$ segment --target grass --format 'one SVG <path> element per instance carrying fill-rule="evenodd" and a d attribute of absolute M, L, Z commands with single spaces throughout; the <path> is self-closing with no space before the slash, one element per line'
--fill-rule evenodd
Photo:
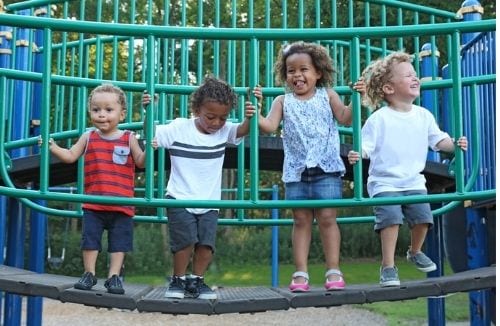
<path fill-rule="evenodd" d="M 271 267 L 251 265 L 247 266 L 220 266 L 212 265 L 206 276 L 207 284 L 227 287 L 250 286 L 271 286 Z M 427 323 L 427 298 L 418 298 L 418 299 L 395 302 L 380 302 L 368 304 L 354 305 L 358 308 L 365 309 L 384 316 L 388 321 L 388 325 L 421 325 Z M 379 261 L 367 259 L 361 260 L 343 260 L 341 266 L 347 284 L 378 284 L 379 278 Z M 458 293 L 447 297 L 445 301 L 445 314 L 447 322 L 469 321 L 468 300 L 468 293 Z M 412 265 L 404 261 L 397 261 L 401 281 L 422 279 L 427 276 L 420 272 Z M 147 276 L 143 275 L 133 276 L 126 275 L 126 281 L 132 283 L 147 284 L 155 286 L 164 286 L 166 281 L 164 276 Z M 322 287 L 324 280 L 324 269 L 323 265 L 318 264 L 309 266 L 310 281 L 313 286 Z M 294 269 L 293 265 L 279 265 L 279 286 L 286 286 L 289 282 Z M 445 275 L 451 274 L 449 267 L 445 266 Z"/>

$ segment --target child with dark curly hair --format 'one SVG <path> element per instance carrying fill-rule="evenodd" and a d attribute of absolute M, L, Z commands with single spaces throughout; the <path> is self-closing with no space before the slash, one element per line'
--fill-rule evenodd
<path fill-rule="evenodd" d="M 225 82 L 209 75 L 198 89 L 190 96 L 190 106 L 193 118 L 177 118 L 167 124 L 157 126 L 153 145 L 169 149 L 171 164 L 171 171 L 167 186 L 167 198 L 185 200 L 220 200 L 222 169 L 226 144 L 239 144 L 243 136 L 249 133 L 249 118 L 255 114 L 255 108 L 249 100 L 245 104 L 245 120 L 239 124 L 227 121 L 232 110 L 237 103 L 236 92 Z M 182 299 L 186 296 L 212 300 L 217 299 L 217 293 L 204 283 L 204 275 L 213 257 L 218 216 L 218 208 L 186 208 L 168 207 L 167 212 L 169 220 L 170 249 L 173 254 L 173 274 L 164 297 Z M 143 105 L 148 105 L 151 100 L 150 94 L 143 94 Z M 192 275 L 186 275 L 187 268 L 192 259 Z"/>
<path fill-rule="evenodd" d="M 338 124 L 351 125 L 351 109 L 343 103 L 338 94 L 332 89 L 334 69 L 332 61 L 324 47 L 313 43 L 296 42 L 286 45 L 281 49 L 275 66 L 276 82 L 286 84 L 286 93 L 275 98 L 267 118 L 259 115 L 259 129 L 266 133 L 274 132 L 283 120 L 283 131 L 284 162 L 282 179 L 285 184 L 285 196 L 287 200 L 304 200 L 337 199 L 342 197 L 342 177 L 346 171 L 341 157 Z M 294 223 L 292 237 L 293 254 L 296 268 L 289 289 L 294 292 L 302 292 L 309 291 L 308 258 L 311 239 L 313 220 L 317 219 L 326 262 L 325 285 L 326 291 L 344 289 L 345 283 L 339 265 L 341 235 L 336 221 L 337 215 L 337 208 L 293 208 Z"/>

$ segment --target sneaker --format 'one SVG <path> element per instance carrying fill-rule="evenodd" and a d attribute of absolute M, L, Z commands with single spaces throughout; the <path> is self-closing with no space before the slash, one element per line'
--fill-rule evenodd
<path fill-rule="evenodd" d="M 86 290 L 91 290 L 92 287 L 97 284 L 97 278 L 90 272 L 85 272 L 77 283 L 73 284 L 75 289 Z"/>
<path fill-rule="evenodd" d="M 198 298 L 199 294 L 198 282 L 199 282 L 200 277 L 188 276 L 190 277 L 186 277 L 185 288 L 185 295 L 186 295 L 191 298 Z"/>
<path fill-rule="evenodd" d="M 211 289 L 208 285 L 205 284 L 203 277 L 188 277 L 187 280 L 186 291 L 191 297 L 196 298 L 207 300 L 213 300 L 217 299 L 217 295 L 215 291 Z"/>
<path fill-rule="evenodd" d="M 329 269 L 325 274 L 326 281 L 325 282 L 324 286 L 327 291 L 337 290 L 341 290 L 345 288 L 345 282 L 343 278 L 343 275 L 341 271 L 337 269 Z M 336 275 L 338 276 L 338 280 L 330 281 L 329 278 L 330 275 Z"/>
<path fill-rule="evenodd" d="M 185 280 L 177 276 L 172 276 L 171 280 L 168 286 L 164 296 L 166 298 L 175 298 L 182 299 L 184 298 L 185 286 Z"/>
<path fill-rule="evenodd" d="M 390 267 L 380 268 L 380 284 L 382 287 L 399 286 L 400 286 L 400 281 L 399 279 L 397 267 L 393 266 L 395 267 Z"/>
<path fill-rule="evenodd" d="M 292 274 L 292 280 L 289 286 L 289 290 L 292 292 L 306 292 L 310 291 L 309 280 L 309 276 L 307 272 L 297 271 Z M 296 277 L 300 277 L 304 278 L 305 282 L 303 283 L 295 283 L 295 278 L 298 278 Z"/>
<path fill-rule="evenodd" d="M 425 272 L 429 272 L 433 271 L 437 269 L 436 264 L 428 257 L 422 252 L 420 251 L 413 255 L 412 256 L 410 250 L 408 250 L 407 253 L 407 259 L 409 262 L 413 262 L 420 271 Z"/>
<path fill-rule="evenodd" d="M 111 276 L 111 278 L 107 279 L 104 284 L 105 288 L 106 288 L 108 293 L 117 294 L 124 294 L 125 292 L 120 278 L 116 274 Z"/>

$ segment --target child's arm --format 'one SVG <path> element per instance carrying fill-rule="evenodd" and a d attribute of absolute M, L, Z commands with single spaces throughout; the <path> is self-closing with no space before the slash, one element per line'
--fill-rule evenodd
<path fill-rule="evenodd" d="M 329 100 L 330 106 L 337 121 L 341 124 L 346 126 L 351 125 L 352 121 L 352 112 L 351 105 L 347 106 L 342 102 L 338 94 L 334 90 L 330 89 L 328 91 L 329 96 Z"/>
<path fill-rule="evenodd" d="M 271 133 L 277 130 L 278 127 L 282 120 L 283 114 L 283 106 L 284 96 L 280 94 L 273 102 L 269 113 L 266 118 L 262 116 L 261 112 L 259 112 L 259 127 L 262 132 L 267 133 Z"/>
<path fill-rule="evenodd" d="M 255 107 L 249 99 L 245 103 L 245 117 L 244 121 L 239 124 L 237 130 L 237 138 L 243 137 L 244 136 L 248 134 L 250 129 L 250 118 L 254 115 L 256 111 Z M 258 100 L 258 107 L 261 108 L 262 106 L 262 95 L 261 88 L 257 86 L 253 89 L 253 93 L 254 95 Z"/>
<path fill-rule="evenodd" d="M 49 140 L 49 148 L 50 152 L 60 160 L 65 163 L 73 163 L 79 159 L 79 158 L 84 152 L 88 139 L 88 133 L 84 133 L 73 146 L 69 149 L 63 148 L 58 145 L 51 137 Z M 39 144 L 40 146 L 43 140 L 39 137 Z"/>
<path fill-rule="evenodd" d="M 455 148 L 455 144 L 452 138 L 448 137 L 440 141 L 436 146 L 440 151 L 447 152 L 453 152 Z M 466 137 L 462 136 L 457 140 L 456 145 L 458 145 L 462 150 L 466 151 L 468 147 L 468 141 Z"/>
<path fill-rule="evenodd" d="M 131 153 L 134 160 L 135 164 L 138 168 L 144 168 L 145 164 L 145 153 L 140 146 L 138 141 L 134 134 L 130 134 L 130 143 Z"/>

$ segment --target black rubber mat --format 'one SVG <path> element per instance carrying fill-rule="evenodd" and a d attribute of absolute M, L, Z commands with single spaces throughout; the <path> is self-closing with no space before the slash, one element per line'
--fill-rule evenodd
<path fill-rule="evenodd" d="M 364 284 L 348 285 L 345 290 L 328 292 L 321 288 L 313 288 L 309 293 L 292 293 L 286 288 L 248 287 L 220 288 L 216 290 L 218 300 L 184 299 L 164 299 L 165 287 L 153 288 L 149 286 L 124 283 L 125 295 L 116 295 L 107 293 L 102 279 L 91 291 L 76 290 L 72 286 L 79 278 L 49 274 L 41 274 L 0 264 L 0 291 L 29 296 L 42 296 L 69 302 L 98 307 L 137 310 L 141 312 L 158 312 L 172 314 L 203 314 L 207 315 L 231 313 L 253 313 L 272 310 L 286 310 L 290 308 L 309 307 L 325 307 L 349 304 L 361 304 L 382 301 L 396 301 L 413 299 L 419 297 L 433 297 L 458 292 L 465 292 L 496 287 L 496 266 L 491 266 L 462 272 L 447 276 L 410 281 L 402 281 L 399 287 L 381 288 L 379 284 Z"/>

